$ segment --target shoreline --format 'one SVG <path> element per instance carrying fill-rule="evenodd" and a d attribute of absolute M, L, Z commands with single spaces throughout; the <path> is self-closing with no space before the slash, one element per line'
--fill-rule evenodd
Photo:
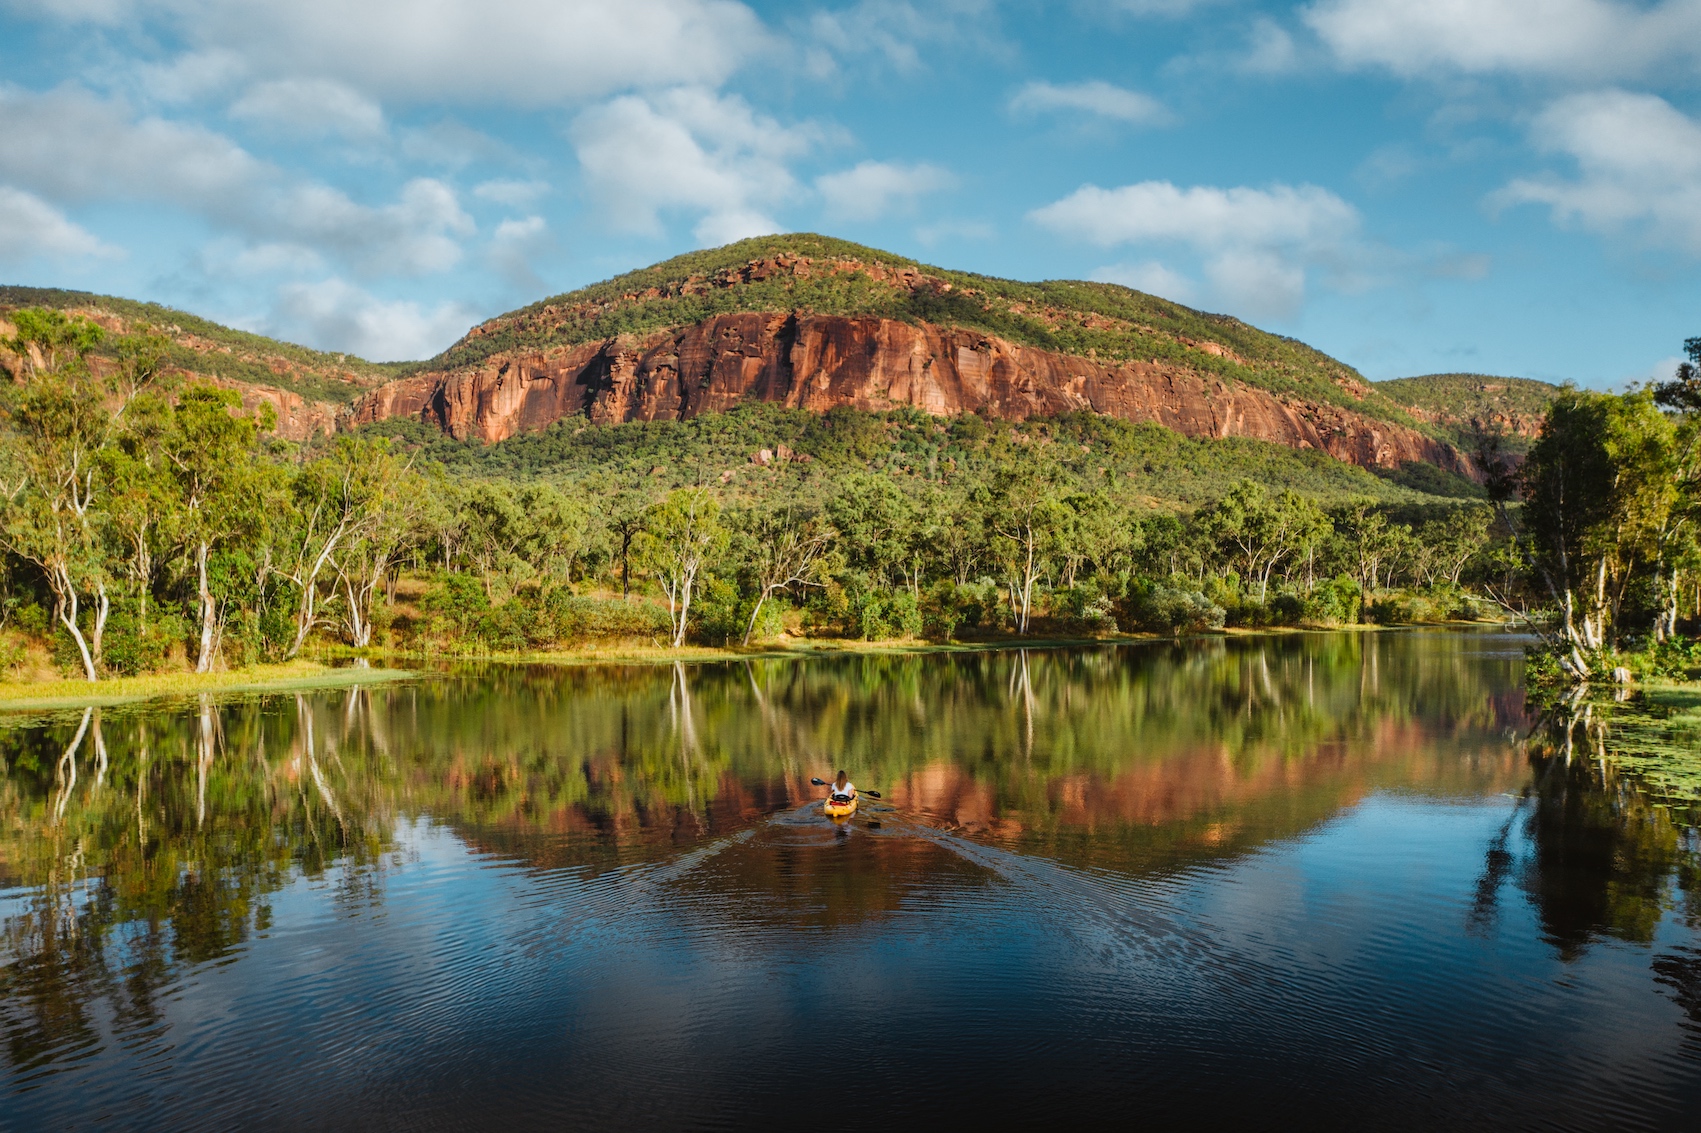
<path fill-rule="evenodd" d="M 280 664 L 255 666 L 213 673 L 174 672 L 112 678 L 91 682 L 77 677 L 34 682 L 0 681 L 0 715 L 12 712 L 117 706 L 149 700 L 206 693 L 271 692 L 325 688 L 408 679 L 419 675 L 411 670 L 328 665 L 315 660 L 301 660 Z"/>
<path fill-rule="evenodd" d="M 59 678 L 43 681 L 0 681 L 0 716 L 11 712 L 105 707 L 193 694 L 292 691 L 411 679 L 451 671 L 455 666 L 480 664 L 558 666 L 703 664 L 755 660 L 802 660 L 855 655 L 912 655 L 991 652 L 1018 649 L 1056 649 L 1341 632 L 1371 633 L 1397 629 L 1439 629 L 1497 625 L 1501 623 L 1475 621 L 1404 626 L 1357 625 L 1242 628 L 1177 637 L 1145 633 L 1092 636 L 1052 636 L 939 642 L 915 639 L 870 640 L 800 638 L 745 647 L 614 643 L 586 645 L 567 650 L 453 654 L 419 651 L 330 647 L 315 651 L 311 659 L 210 673 L 174 672 L 110 678 L 91 683 L 81 678 Z M 349 664 L 367 660 L 371 668 Z"/>

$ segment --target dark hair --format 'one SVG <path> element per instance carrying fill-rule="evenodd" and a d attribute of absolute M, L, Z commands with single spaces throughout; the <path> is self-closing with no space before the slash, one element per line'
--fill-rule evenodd
<path fill-rule="evenodd" d="M 840 769 L 837 773 L 835 783 L 846 781 L 847 776 L 844 770 Z"/>

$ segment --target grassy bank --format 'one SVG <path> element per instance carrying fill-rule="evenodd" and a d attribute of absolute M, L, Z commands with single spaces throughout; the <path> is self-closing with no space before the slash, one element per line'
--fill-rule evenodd
<path fill-rule="evenodd" d="M 755 659 L 804 658 L 866 653 L 922 654 L 927 653 L 964 653 L 1016 649 L 1062 648 L 1222 638 L 1274 636 L 1319 632 L 1382 632 L 1390 629 L 1482 627 L 1501 623 L 1479 620 L 1392 627 L 1366 624 L 1234 628 L 1178 637 L 1166 634 L 1126 633 L 1083 636 L 1058 635 L 1008 636 L 942 641 L 912 638 L 876 640 L 801 637 L 780 639 L 746 647 L 689 645 L 678 648 L 643 642 L 590 642 L 568 649 L 531 651 L 496 651 L 454 655 L 418 651 L 371 649 L 367 650 L 331 649 L 318 654 L 327 657 L 363 657 L 380 664 L 475 662 L 570 665 L 699 663 Z"/>
<path fill-rule="evenodd" d="M 156 698 L 211 693 L 303 690 L 404 679 L 414 674 L 399 669 L 335 667 L 316 661 L 301 660 L 283 664 L 254 666 L 236 670 L 201 674 L 177 672 L 108 679 L 93 683 L 78 678 L 22 682 L 0 681 L 0 712 L 115 705 Z"/>

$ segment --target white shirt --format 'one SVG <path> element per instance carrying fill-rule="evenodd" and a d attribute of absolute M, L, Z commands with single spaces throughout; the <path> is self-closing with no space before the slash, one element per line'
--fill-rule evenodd
<path fill-rule="evenodd" d="M 857 794 L 853 783 L 847 780 L 842 788 L 833 783 L 829 783 L 830 797 L 835 800 L 854 798 Z"/>

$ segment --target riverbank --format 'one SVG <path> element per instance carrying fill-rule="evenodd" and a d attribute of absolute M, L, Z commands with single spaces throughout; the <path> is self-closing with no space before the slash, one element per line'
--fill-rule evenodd
<path fill-rule="evenodd" d="M 1088 636 L 1005 637 L 938 642 L 919 639 L 858 640 L 829 638 L 780 639 L 746 647 L 689 645 L 678 648 L 652 643 L 616 642 L 590 643 L 566 650 L 456 654 L 409 650 L 355 649 L 334 646 L 315 650 L 314 658 L 214 673 L 169 672 L 95 681 L 61 677 L 44 680 L 0 681 L 0 712 L 108 706 L 165 697 L 213 693 L 270 692 L 314 689 L 398 680 L 460 664 L 554 665 L 559 666 L 704 664 L 730 661 L 804 659 L 865 654 L 897 655 L 1053 649 L 1161 642 L 1292 635 L 1319 632 L 1381 632 L 1402 627 L 1357 625 L 1239 628 L 1179 638 L 1143 633 Z M 1479 626 L 1493 623 L 1459 622 L 1453 626 Z"/>
<path fill-rule="evenodd" d="M 399 680 L 416 675 L 403 669 L 327 665 L 321 661 L 301 660 L 275 665 L 260 665 L 232 671 L 205 673 L 177 672 L 105 679 L 97 682 L 69 678 L 26 682 L 0 681 L 0 713 L 31 710 L 110 706 L 166 697 L 209 693 L 270 692 L 314 689 Z"/>
<path fill-rule="evenodd" d="M 911 638 L 868 640 L 829 638 L 785 638 L 744 647 L 688 645 L 677 648 L 652 643 L 616 642 L 591 643 L 564 650 L 449 654 L 407 650 L 327 648 L 314 655 L 327 658 L 362 658 L 374 663 L 477 663 L 565 665 L 704 663 L 764 659 L 798 659 L 857 654 L 906 654 L 967 653 L 1021 649 L 1051 649 L 1162 642 L 1182 642 L 1340 632 L 1376 633 L 1397 630 L 1484 627 L 1503 623 L 1484 620 L 1399 626 L 1369 624 L 1235 628 L 1180 637 L 1146 633 L 1125 633 L 1085 636 L 1052 635 L 1029 637 L 1006 636 L 971 640 L 935 641 Z"/>

